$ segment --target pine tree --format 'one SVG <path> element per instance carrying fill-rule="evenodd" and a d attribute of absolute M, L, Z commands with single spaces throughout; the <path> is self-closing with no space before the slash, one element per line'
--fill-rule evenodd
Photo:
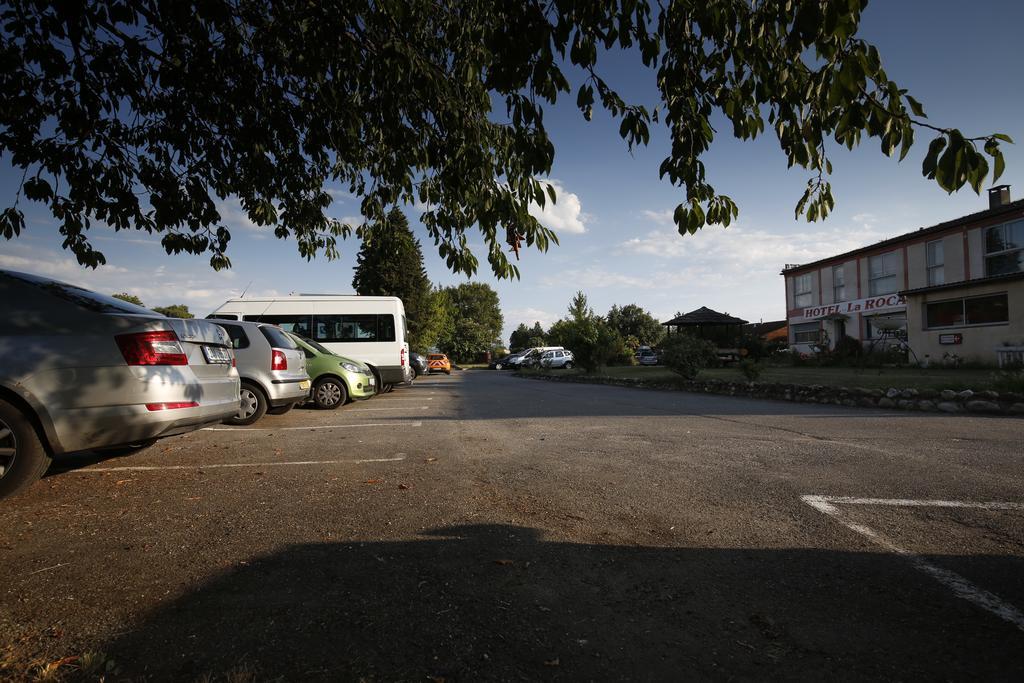
<path fill-rule="evenodd" d="M 362 246 L 357 256 L 357 263 L 352 283 L 356 293 L 365 296 L 395 296 L 401 299 L 405 308 L 409 331 L 409 343 L 411 348 L 424 351 L 436 343 L 436 334 L 430 322 L 434 307 L 434 293 L 425 269 L 420 243 L 414 236 L 406 218 L 400 210 L 394 208 L 388 215 L 386 220 L 369 227 L 362 235 Z"/>

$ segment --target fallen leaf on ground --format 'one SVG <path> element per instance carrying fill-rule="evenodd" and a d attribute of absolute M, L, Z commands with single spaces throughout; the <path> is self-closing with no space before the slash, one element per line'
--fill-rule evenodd
<path fill-rule="evenodd" d="M 403 490 L 407 490 L 411 488 L 412 488 L 412 486 L 408 484 L 401 483 L 399 484 L 398 485 L 398 489 Z"/>
<path fill-rule="evenodd" d="M 381 483 L 384 481 L 381 479 L 371 479 L 366 481 L 367 484 L 376 484 Z"/>
<path fill-rule="evenodd" d="M 559 658 L 554 658 L 556 659 L 548 660 L 544 661 L 544 665 L 550 667 L 556 667 L 560 666 L 560 662 Z"/>
<path fill-rule="evenodd" d="M 435 457 L 428 457 L 423 461 L 428 463 L 437 461 L 437 458 Z"/>
<path fill-rule="evenodd" d="M 120 480 L 116 480 L 115 485 L 120 485 L 128 483 L 132 481 L 132 479 L 124 479 Z"/>
<path fill-rule="evenodd" d="M 188 497 L 184 499 L 186 500 L 199 500 L 202 498 L 197 496 L 196 496 L 194 497 Z"/>
<path fill-rule="evenodd" d="M 514 560 L 508 559 L 498 559 L 493 562 L 499 565 L 506 566 L 514 564 Z"/>

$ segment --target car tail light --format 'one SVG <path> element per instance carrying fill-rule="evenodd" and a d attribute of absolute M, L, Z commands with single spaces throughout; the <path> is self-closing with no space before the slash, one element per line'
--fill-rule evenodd
<path fill-rule="evenodd" d="M 287 370 L 288 366 L 287 359 L 284 352 L 280 350 L 274 349 L 272 352 L 272 365 L 271 369 L 274 371 Z"/>
<path fill-rule="evenodd" d="M 119 335 L 115 335 L 115 340 L 128 365 L 135 366 L 174 365 L 188 365 L 188 359 L 181 346 L 175 333 L 168 330 L 164 330 Z"/>
<path fill-rule="evenodd" d="M 402 348 L 400 352 L 400 367 L 404 367 L 406 364 L 406 353 L 407 353 L 405 348 Z"/>
<path fill-rule="evenodd" d="M 147 410 L 152 411 L 198 407 L 199 403 L 193 401 L 191 402 L 180 402 L 158 403 L 150 403 L 146 404 Z"/>

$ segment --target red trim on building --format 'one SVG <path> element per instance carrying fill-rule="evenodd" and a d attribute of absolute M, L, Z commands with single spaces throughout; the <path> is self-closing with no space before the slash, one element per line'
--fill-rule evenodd
<path fill-rule="evenodd" d="M 909 267 L 908 250 L 908 246 L 904 246 L 902 249 L 903 255 L 903 281 L 904 289 L 909 289 Z"/>
<path fill-rule="evenodd" d="M 861 258 L 886 253 L 895 249 L 923 243 L 961 232 L 998 225 L 1024 217 L 1024 211 L 1021 206 L 1021 200 L 1017 200 L 1008 210 L 1004 207 L 996 214 L 974 218 L 966 217 L 943 223 L 885 240 L 875 245 L 871 245 L 806 264 L 781 272 L 785 276 L 801 274 L 815 268 L 823 268 L 855 258 Z"/>
<path fill-rule="evenodd" d="M 967 280 L 971 279 L 970 264 L 970 254 L 968 233 L 966 230 L 962 232 L 963 240 L 963 248 L 962 248 L 964 260 L 964 279 Z"/>

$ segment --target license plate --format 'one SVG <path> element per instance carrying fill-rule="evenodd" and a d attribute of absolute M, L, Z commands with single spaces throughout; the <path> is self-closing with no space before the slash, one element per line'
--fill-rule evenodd
<path fill-rule="evenodd" d="M 219 364 L 231 364 L 231 353 L 226 347 L 202 346 L 205 359 L 208 363 Z"/>
<path fill-rule="evenodd" d="M 311 387 L 311 382 L 307 380 L 299 383 L 299 388 L 302 390 L 307 390 Z"/>

